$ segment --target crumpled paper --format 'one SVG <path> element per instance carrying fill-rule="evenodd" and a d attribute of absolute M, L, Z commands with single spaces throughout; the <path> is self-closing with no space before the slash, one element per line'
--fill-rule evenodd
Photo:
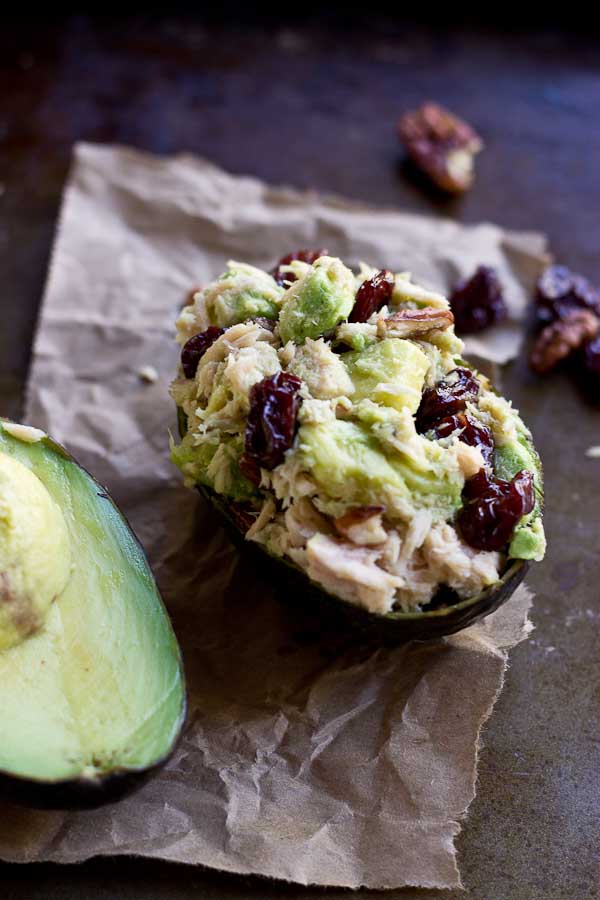
<path fill-rule="evenodd" d="M 215 276 L 229 257 L 267 266 L 291 248 L 323 245 L 352 264 L 362 260 L 412 272 L 438 289 L 482 261 L 498 267 L 516 320 L 521 313 L 529 290 L 545 259 L 543 236 L 509 233 L 492 225 L 464 226 L 396 212 L 367 209 L 340 199 L 268 187 L 253 179 L 230 176 L 207 162 L 186 156 L 162 160 L 126 149 L 79 144 L 64 201 L 35 348 L 25 421 L 49 431 L 104 482 L 127 514 L 148 552 L 183 649 L 189 696 L 189 718 L 182 741 L 168 766 L 135 796 L 92 812 L 70 813 L 4 809 L 0 819 L 0 857 L 6 860 L 72 862 L 98 855 L 134 854 L 314 884 L 382 888 L 417 885 L 439 889 L 461 885 L 453 843 L 474 793 L 479 734 L 501 688 L 510 647 L 527 635 L 530 594 L 523 588 L 496 615 L 450 639 L 383 649 L 359 645 L 338 629 L 333 634 L 314 610 L 286 606 L 247 560 L 234 551 L 199 496 L 183 488 L 168 459 L 168 428 L 175 430 L 174 408 L 166 393 L 178 359 L 172 324 L 189 288 Z M 515 350 L 517 334 L 511 324 L 486 336 L 476 351 L 498 362 Z M 149 364 L 158 371 L 156 384 L 139 376 Z"/>

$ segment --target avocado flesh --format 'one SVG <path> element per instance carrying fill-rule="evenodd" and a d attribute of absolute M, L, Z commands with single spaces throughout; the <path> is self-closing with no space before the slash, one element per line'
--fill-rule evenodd
<path fill-rule="evenodd" d="M 17 645 L 0 652 L 0 705 L 4 722 L 0 739 L 0 773 L 4 782 L 9 777 L 37 782 L 41 805 L 61 805 L 60 792 L 49 803 L 43 789 L 47 783 L 58 788 L 80 782 L 83 796 L 89 783 L 97 787 L 94 804 L 102 801 L 102 782 L 114 780 L 151 769 L 169 756 L 181 729 L 185 712 L 185 693 L 180 651 L 147 562 L 127 523 L 101 487 L 64 450 L 47 438 L 35 443 L 24 443 L 0 427 L 0 451 L 14 457 L 37 475 L 62 511 L 69 531 L 74 569 L 65 589 L 52 606 L 41 629 Z M 37 806 L 35 789 L 28 790 L 28 800 Z"/>
<path fill-rule="evenodd" d="M 429 367 L 429 361 L 424 353 L 416 344 L 409 341 L 387 338 L 360 351 L 344 353 L 341 358 L 347 368 L 355 388 L 353 399 L 356 402 L 366 398 L 384 406 L 390 406 L 400 410 L 407 407 L 413 415 L 420 405 L 425 376 Z"/>
<path fill-rule="evenodd" d="M 516 527 L 509 548 L 509 556 L 513 558 L 539 561 L 543 558 L 546 548 L 546 541 L 541 518 L 543 499 L 543 479 L 541 462 L 530 438 L 522 433 L 518 433 L 517 439 L 496 447 L 494 454 L 494 469 L 497 476 L 505 480 L 510 480 L 520 471 L 525 470 L 534 474 L 535 502 L 533 511 L 522 518 Z"/>
<path fill-rule="evenodd" d="M 326 424 L 309 424 L 301 427 L 298 435 L 299 453 L 305 468 L 325 496 L 359 505 L 381 503 L 389 508 L 388 512 L 405 510 L 416 505 L 429 508 L 437 518 L 450 517 L 461 504 L 462 480 L 458 471 L 446 470 L 439 462 L 445 451 L 437 445 L 415 434 L 415 439 L 421 455 L 390 452 L 386 455 L 378 438 L 360 423 L 336 420 Z"/>

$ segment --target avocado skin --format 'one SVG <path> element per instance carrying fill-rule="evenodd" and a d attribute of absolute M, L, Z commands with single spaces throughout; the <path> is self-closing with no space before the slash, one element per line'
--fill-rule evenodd
<path fill-rule="evenodd" d="M 183 694 L 176 734 L 168 751 L 149 766 L 139 767 L 116 766 L 92 778 L 81 777 L 52 780 L 26 777 L 0 769 L 0 798 L 14 804 L 33 809 L 58 810 L 79 810 L 94 809 L 109 803 L 113 803 L 131 794 L 157 773 L 171 758 L 180 741 L 187 718 L 188 702 L 181 651 L 178 646 L 178 666 L 183 685 Z M 97 488 L 98 494 L 111 504 L 127 527 L 138 548 L 141 559 L 150 567 L 141 544 L 129 523 L 108 492 L 63 446 L 46 436 L 42 439 L 46 445 L 65 459 L 73 463 L 86 474 Z M 0 416 L 0 423 L 12 421 Z"/>
<path fill-rule="evenodd" d="M 53 781 L 30 779 L 0 771 L 0 795 L 3 800 L 31 809 L 52 810 L 91 810 L 107 804 L 116 802 L 134 792 L 159 771 L 171 756 L 179 739 L 168 754 L 151 767 L 138 770 L 118 768 L 92 780 L 83 778 Z"/>

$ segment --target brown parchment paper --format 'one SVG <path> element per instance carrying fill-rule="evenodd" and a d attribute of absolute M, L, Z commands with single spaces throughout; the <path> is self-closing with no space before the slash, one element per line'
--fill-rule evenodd
<path fill-rule="evenodd" d="M 183 739 L 169 766 L 137 794 L 118 804 L 83 814 L 2 809 L 0 816 L 0 857 L 7 860 L 72 862 L 98 855 L 134 854 L 314 884 L 380 888 L 414 885 L 449 888 L 460 884 L 453 843 L 474 792 L 479 733 L 501 688 L 509 648 L 525 636 L 530 595 L 525 589 L 486 622 L 447 640 L 390 649 L 357 646 L 306 611 L 281 603 L 251 564 L 237 556 L 198 495 L 184 489 L 169 462 L 167 427 L 176 428 L 167 389 L 178 359 L 172 324 L 188 288 L 216 275 L 229 257 L 267 266 L 290 248 L 324 245 L 353 264 L 361 259 L 393 268 L 406 268 L 438 288 L 479 261 L 496 265 L 507 286 L 516 318 L 546 255 L 541 235 L 508 233 L 492 225 L 464 226 L 266 186 L 255 180 L 230 176 L 204 161 L 185 156 L 162 160 L 121 148 L 79 145 L 66 194 L 35 346 L 26 421 L 51 432 L 106 484 L 130 519 L 150 556 L 183 649 L 189 693 L 189 719 Z M 508 355 L 507 333 L 490 335 L 477 351 L 496 361 Z M 138 375 L 148 364 L 158 371 L 158 382 L 149 384 Z"/>

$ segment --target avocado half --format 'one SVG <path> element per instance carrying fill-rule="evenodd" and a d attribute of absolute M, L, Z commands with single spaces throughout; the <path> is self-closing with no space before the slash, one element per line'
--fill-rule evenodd
<path fill-rule="evenodd" d="M 5 798 L 29 807 L 54 809 L 91 808 L 121 798 L 140 785 L 169 758 L 181 733 L 186 711 L 184 676 L 179 647 L 145 555 L 122 514 L 104 489 L 63 448 L 46 436 L 30 444 L 10 434 L 0 421 L 0 453 L 7 454 L 30 469 L 39 478 L 64 515 L 71 542 L 73 570 L 65 589 L 55 600 L 42 627 L 16 645 L 0 651 L 0 794 Z"/>
<path fill-rule="evenodd" d="M 530 566 L 526 560 L 510 560 L 499 581 L 473 597 L 461 601 L 450 590 L 440 590 L 426 611 L 408 613 L 396 611 L 382 615 L 353 604 L 324 590 L 321 586 L 310 580 L 302 570 L 290 560 L 274 556 L 261 545 L 246 540 L 226 500 L 205 485 L 197 485 L 198 490 L 218 513 L 233 543 L 246 553 L 250 553 L 261 562 L 261 573 L 266 567 L 273 583 L 285 593 L 286 598 L 303 602 L 308 600 L 338 614 L 350 627 L 383 644 L 394 644 L 412 640 L 430 640 L 457 632 L 492 613 L 508 600 L 523 580 Z M 182 438 L 188 429 L 185 413 L 178 407 L 178 429 Z M 538 461 L 537 453 L 531 444 L 532 451 Z"/>

